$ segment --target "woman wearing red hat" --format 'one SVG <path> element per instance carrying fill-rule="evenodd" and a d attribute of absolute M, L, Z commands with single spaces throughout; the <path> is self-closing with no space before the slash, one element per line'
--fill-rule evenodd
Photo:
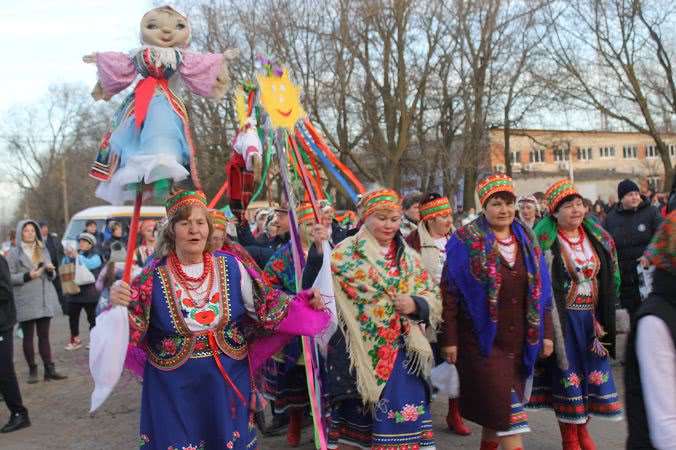
<path fill-rule="evenodd" d="M 323 308 L 322 300 L 309 293 L 293 301 L 281 292 L 266 290 L 260 279 L 251 276 L 237 258 L 225 253 L 212 253 L 208 242 L 213 231 L 213 222 L 206 207 L 206 198 L 202 192 L 179 191 L 169 198 L 167 205 L 168 222 L 161 230 L 154 259 L 148 262 L 142 274 L 129 286 L 121 282 L 111 288 L 111 302 L 129 308 L 130 335 L 126 366 L 143 377 L 139 446 L 143 449 L 222 448 L 245 450 L 256 447 L 256 436 L 249 408 L 255 408 L 256 393 L 250 368 L 259 357 L 257 348 L 249 345 L 257 329 L 270 333 L 288 329 L 289 322 L 300 319 L 307 328 L 303 333 L 314 334 L 321 332 L 328 322 L 326 314 L 313 311 L 308 306 L 318 309 Z"/>
<path fill-rule="evenodd" d="M 516 196 L 511 178 L 505 175 L 495 175 L 480 181 L 477 190 L 484 211 L 476 220 L 456 230 L 446 246 L 446 266 L 442 274 L 441 286 L 444 304 L 443 323 L 438 338 L 442 354 L 447 361 L 457 365 L 462 391 L 460 407 L 463 417 L 482 426 L 481 450 L 496 450 L 499 446 L 504 449 L 514 450 L 523 448 L 521 434 L 530 431 L 523 405 L 528 402 L 527 379 L 532 376 L 534 365 L 539 353 L 548 356 L 553 350 L 550 285 L 546 271 L 541 270 L 546 264 L 536 238 L 531 229 L 515 217 Z"/>
<path fill-rule="evenodd" d="M 586 210 L 580 194 L 569 180 L 561 180 L 550 187 L 545 194 L 549 204 L 550 214 L 537 225 L 535 231 L 542 247 L 547 253 L 556 309 L 562 334 L 556 337 L 555 356 L 545 361 L 536 373 L 530 407 L 553 409 L 559 422 L 564 450 L 589 450 L 597 448 L 585 427 L 591 415 L 613 420 L 621 420 L 622 410 L 614 383 L 609 356 L 615 352 L 615 305 L 619 288 L 617 257 L 613 240 L 605 230 L 590 219 L 585 219 Z"/>
<path fill-rule="evenodd" d="M 424 196 L 420 205 L 420 213 L 421 219 L 418 226 L 406 239 L 407 243 L 420 253 L 425 267 L 434 278 L 435 285 L 439 285 L 446 257 L 446 245 L 454 229 L 453 224 L 452 209 L 448 198 L 435 193 L 429 193 Z M 449 398 L 449 406 L 446 421 L 449 428 L 459 435 L 471 435 L 471 430 L 464 423 L 461 416 L 458 403 L 458 398 Z M 425 333 L 433 348 L 437 346 L 436 330 L 427 329 Z"/>

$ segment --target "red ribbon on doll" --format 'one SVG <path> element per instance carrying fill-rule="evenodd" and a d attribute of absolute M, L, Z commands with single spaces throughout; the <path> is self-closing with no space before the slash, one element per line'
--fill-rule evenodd
<path fill-rule="evenodd" d="M 157 87 L 159 85 L 164 89 L 166 93 L 169 93 L 168 79 L 162 78 L 147 77 L 138 82 L 135 88 L 134 113 L 137 131 L 139 130 L 146 117 L 148 108 Z"/>

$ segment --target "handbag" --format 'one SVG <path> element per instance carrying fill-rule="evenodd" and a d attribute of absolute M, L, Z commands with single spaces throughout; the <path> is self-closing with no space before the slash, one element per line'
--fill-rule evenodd
<path fill-rule="evenodd" d="M 76 267 L 75 263 L 71 262 L 63 264 L 59 267 L 59 273 L 61 281 L 62 290 L 65 295 L 76 295 L 80 293 L 80 288 L 75 282 L 75 273 Z"/>
<path fill-rule="evenodd" d="M 81 286 L 91 284 L 96 282 L 95 278 L 91 271 L 83 264 L 78 260 L 76 260 L 75 267 L 75 274 L 74 281 L 76 285 Z"/>

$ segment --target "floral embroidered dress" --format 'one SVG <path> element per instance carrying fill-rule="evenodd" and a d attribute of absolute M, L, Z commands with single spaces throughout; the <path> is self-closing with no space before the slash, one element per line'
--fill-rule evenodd
<path fill-rule="evenodd" d="M 564 276 L 563 285 L 565 295 L 565 312 L 561 313 L 567 368 L 563 369 L 551 358 L 536 368 L 529 408 L 552 408 L 561 423 L 585 424 L 591 415 L 613 420 L 622 420 L 622 409 L 614 382 L 608 352 L 600 340 L 606 335 L 600 320 L 599 306 L 605 300 L 600 297 L 600 274 L 602 267 L 602 256 L 593 245 L 590 237 L 583 230 L 579 241 L 571 241 L 558 234 L 554 251 L 561 256 L 555 259 L 553 264 L 561 264 L 560 271 Z M 553 275 L 555 287 L 557 277 Z"/>
<path fill-rule="evenodd" d="M 249 353 L 254 350 L 248 343 L 253 324 L 269 333 L 289 329 L 290 311 L 299 308 L 299 319 L 322 321 L 304 309 L 303 302 L 292 301 L 279 292 L 264 289 L 258 279 L 252 278 L 235 256 L 219 253 L 212 258 L 204 258 L 213 265 L 213 277 L 207 277 L 204 283 L 187 294 L 168 259 L 150 260 L 143 272 L 132 284 L 132 299 L 129 309 L 130 335 L 125 366 L 143 379 L 139 447 L 143 449 L 174 449 L 197 448 L 256 449 L 256 436 L 249 407 L 255 399 L 251 374 Z M 203 264 L 195 267 L 182 266 L 184 272 L 201 273 Z M 313 334 L 318 330 L 307 330 Z"/>
<path fill-rule="evenodd" d="M 332 269 L 340 327 L 330 342 L 327 360 L 329 379 L 328 388 L 331 392 L 331 407 L 329 423 L 329 448 L 336 448 L 342 444 L 351 445 L 361 449 L 394 450 L 435 448 L 431 418 L 429 388 L 425 381 L 433 364 L 432 350 L 423 332 L 421 322 L 427 322 L 434 328 L 440 319 L 441 304 L 437 290 L 419 255 L 397 236 L 389 248 L 382 248 L 364 226 L 357 234 L 341 242 L 332 252 Z M 393 300 L 395 294 L 411 294 L 417 306 L 417 313 L 404 317 L 395 311 Z M 342 387 L 349 378 L 353 386 Z"/>
<path fill-rule="evenodd" d="M 156 191 L 168 189 L 170 181 L 180 181 L 192 174 L 193 181 L 199 186 L 195 160 L 196 154 L 190 132 L 186 108 L 181 100 L 173 91 L 174 80 L 180 78 L 192 93 L 203 96 L 211 96 L 224 59 L 223 54 L 200 54 L 177 48 L 167 48 L 144 46 L 128 55 L 120 52 L 105 52 L 95 53 L 99 81 L 106 96 L 110 97 L 131 85 L 138 76 L 142 78 L 116 111 L 109 129 L 100 144 L 96 160 L 89 174 L 101 182 L 96 192 L 97 196 L 113 204 L 120 204 L 126 200 L 133 200 L 133 192 L 127 188 L 142 181 L 147 184 L 163 181 L 155 186 Z"/>
<path fill-rule="evenodd" d="M 282 414 L 289 408 L 304 408 L 310 406 L 304 362 L 301 357 L 302 353 L 302 344 L 298 338 L 288 343 L 282 350 L 265 363 L 262 372 L 265 381 L 264 394 L 272 403 L 272 409 L 275 414 Z M 291 295 L 296 293 L 295 269 L 292 252 L 291 243 L 287 243 L 274 253 L 263 270 L 263 279 L 267 285 Z"/>
<path fill-rule="evenodd" d="M 254 311 L 251 280 L 234 257 L 224 256 L 213 258 L 215 278 L 211 286 L 203 286 L 204 290 L 210 288 L 206 303 L 201 306 L 196 304 L 195 295 L 188 295 L 178 281 L 169 264 L 163 261 L 148 268 L 142 276 L 142 283 L 133 290 L 130 317 L 132 321 L 130 344 L 144 350 L 147 356 L 143 376 L 139 446 L 143 449 L 160 449 L 211 448 L 250 449 L 256 447 L 256 437 L 248 406 L 252 384 L 247 356 L 247 343 L 241 326 L 248 311 Z M 186 273 L 203 272 L 200 266 L 183 266 Z"/>

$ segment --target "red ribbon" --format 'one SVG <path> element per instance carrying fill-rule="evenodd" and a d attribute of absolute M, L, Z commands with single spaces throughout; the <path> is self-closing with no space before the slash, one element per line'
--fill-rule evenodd
<path fill-rule="evenodd" d="M 243 396 L 234 383 L 228 375 L 223 366 L 218 356 L 219 349 L 218 348 L 215 337 L 214 332 L 210 330 L 208 333 L 208 337 L 211 350 L 215 361 L 222 375 L 225 380 L 232 388 L 244 406 L 246 406 L 246 402 Z"/>
<path fill-rule="evenodd" d="M 143 79 L 136 85 L 135 90 L 134 114 L 136 122 L 136 129 L 139 130 L 146 117 L 150 102 L 155 92 L 157 86 L 160 85 L 168 95 L 169 91 L 168 80 L 165 78 L 160 78 L 148 77 Z"/>

